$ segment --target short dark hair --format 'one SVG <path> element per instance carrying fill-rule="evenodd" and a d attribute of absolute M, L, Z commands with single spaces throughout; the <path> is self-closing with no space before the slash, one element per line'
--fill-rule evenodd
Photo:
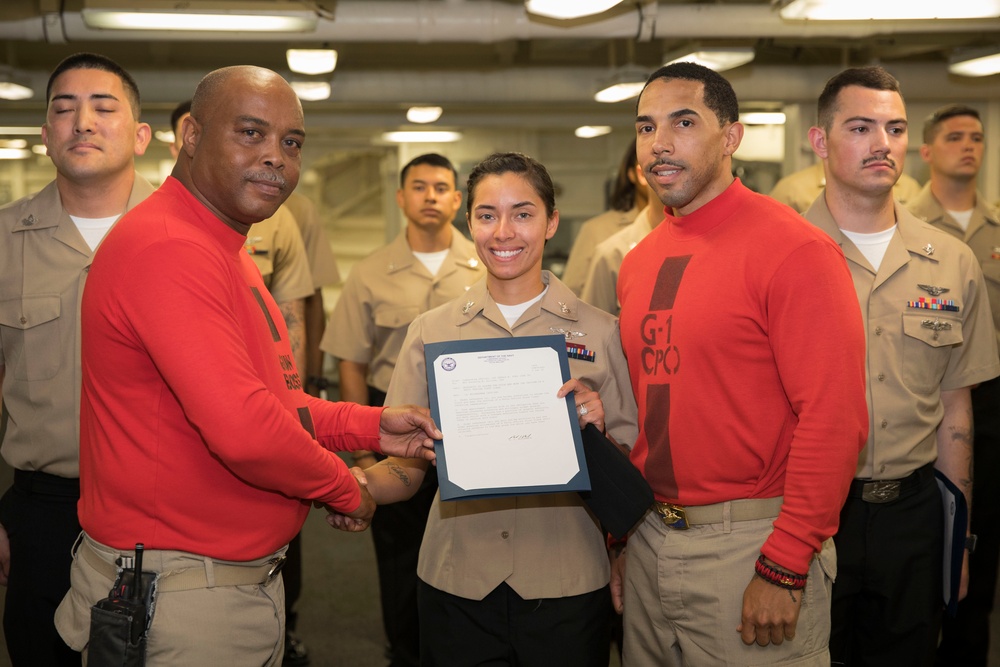
<path fill-rule="evenodd" d="M 637 184 L 633 180 L 633 171 L 638 162 L 636 148 L 637 141 L 633 138 L 622 158 L 611 195 L 611 205 L 614 210 L 621 211 L 629 211 L 635 204 Z"/>
<path fill-rule="evenodd" d="M 939 108 L 927 117 L 924 123 L 923 130 L 923 143 L 930 144 L 935 139 L 941 123 L 951 118 L 965 116 L 974 118 L 982 123 L 982 119 L 978 110 L 972 107 L 961 104 L 949 104 Z"/>
<path fill-rule="evenodd" d="M 817 119 L 818 125 L 824 129 L 829 130 L 832 125 L 833 117 L 837 109 L 837 98 L 843 89 L 852 86 L 857 86 L 874 90 L 895 92 L 901 95 L 899 82 L 881 66 L 867 66 L 846 69 L 828 80 L 818 100 Z"/>
<path fill-rule="evenodd" d="M 447 169 L 451 171 L 453 175 L 453 181 L 457 190 L 458 176 L 457 171 L 451 162 L 445 157 L 439 154 L 433 153 L 418 156 L 409 161 L 402 169 L 400 173 L 400 187 L 404 186 L 407 173 L 413 167 L 421 165 L 427 165 Z"/>
<path fill-rule="evenodd" d="M 123 68 L 119 64 L 103 55 L 85 52 L 81 52 L 69 56 L 62 60 L 52 72 L 48 80 L 46 91 L 46 104 L 50 101 L 54 81 L 62 74 L 68 71 L 80 69 L 92 69 L 108 72 L 118 77 L 121 81 L 134 117 L 137 122 L 140 118 L 141 102 L 138 86 L 132 76 Z"/>
<path fill-rule="evenodd" d="M 670 80 L 679 79 L 703 83 L 703 102 L 717 116 L 720 126 L 739 121 L 739 107 L 737 97 L 729 81 L 713 70 L 698 64 L 690 62 L 680 62 L 663 66 L 657 70 L 648 78 L 642 92 L 654 81 L 658 79 Z"/>
<path fill-rule="evenodd" d="M 190 100 L 179 103 L 176 108 L 172 111 L 170 119 L 171 128 L 176 134 L 179 130 L 178 124 L 184 115 L 190 113 L 192 105 L 192 101 Z"/>
<path fill-rule="evenodd" d="M 474 167 L 467 180 L 467 214 L 471 214 L 475 190 L 480 181 L 487 176 L 508 173 L 514 173 L 523 176 L 534 189 L 545 205 L 547 218 L 552 216 L 555 209 L 555 190 L 551 178 L 546 169 L 540 162 L 524 154 L 513 152 L 491 154 Z"/>

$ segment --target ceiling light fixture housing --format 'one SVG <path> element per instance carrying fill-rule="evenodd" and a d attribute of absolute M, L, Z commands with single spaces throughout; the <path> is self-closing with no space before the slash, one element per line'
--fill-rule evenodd
<path fill-rule="evenodd" d="M 612 127 L 606 125 L 596 126 L 586 125 L 575 128 L 574 133 L 576 137 L 585 139 L 594 138 L 608 134 L 612 131 Z"/>
<path fill-rule="evenodd" d="M 432 123 L 438 120 L 441 116 L 443 112 L 443 108 L 439 106 L 413 106 L 408 109 L 406 115 L 407 120 L 412 123 L 421 124 Z"/>
<path fill-rule="evenodd" d="M 382 133 L 382 140 L 393 143 L 447 143 L 459 141 L 462 137 L 461 133 L 450 131 L 395 131 Z"/>
<path fill-rule="evenodd" d="M 637 97 L 641 92 L 650 74 L 644 70 L 631 67 L 626 67 L 613 74 L 610 78 L 601 83 L 598 90 L 594 96 L 595 101 L 605 103 L 614 103 Z"/>
<path fill-rule="evenodd" d="M 947 70 L 953 74 L 969 77 L 982 77 L 1000 73 L 1000 49 L 995 47 L 987 50 L 973 50 L 958 52 L 953 55 Z"/>
<path fill-rule="evenodd" d="M 247 1 L 237 2 L 230 0 L 190 0 L 184 3 L 168 2 L 161 0 L 85 0 L 81 15 L 85 24 L 91 28 L 115 30 L 149 30 L 164 31 L 171 30 L 237 32 L 314 32 L 319 22 L 315 12 L 301 9 L 275 10 L 275 3 Z M 177 8 L 183 4 L 183 11 Z"/>
<path fill-rule="evenodd" d="M 917 2 L 909 0 L 791 0 L 778 10 L 782 19 L 790 20 L 845 21 L 878 20 L 896 21 L 901 20 L 971 19 L 992 18 L 1000 17 L 1000 0 L 962 0 L 958 2 Z"/>
<path fill-rule="evenodd" d="M 318 101 L 328 99 L 331 95 L 332 91 L 332 87 L 330 83 L 326 81 L 291 81 L 290 85 L 300 99 L 304 101 Z"/>
<path fill-rule="evenodd" d="M 679 50 L 665 56 L 665 65 L 681 62 L 693 62 L 718 72 L 734 69 L 750 62 L 754 59 L 755 53 L 753 47 L 705 47 L 697 46 Z"/>
<path fill-rule="evenodd" d="M 622 0 L 526 0 L 525 5 L 526 9 L 529 13 L 544 17 L 562 20 L 574 19 L 601 13 L 621 3 Z"/>
<path fill-rule="evenodd" d="M 312 75 L 324 74 L 333 72 L 336 67 L 338 56 L 337 51 L 332 49 L 286 49 L 286 59 L 291 71 L 299 74 Z"/>
<path fill-rule="evenodd" d="M 14 69 L 8 66 L 0 66 L 0 99 L 13 100 L 22 100 L 31 98 L 34 94 L 34 91 L 27 76 L 15 71 Z"/>
<path fill-rule="evenodd" d="M 786 116 L 784 112 L 755 111 L 757 112 L 744 112 L 739 114 L 739 122 L 745 125 L 784 125 L 786 122 Z"/>

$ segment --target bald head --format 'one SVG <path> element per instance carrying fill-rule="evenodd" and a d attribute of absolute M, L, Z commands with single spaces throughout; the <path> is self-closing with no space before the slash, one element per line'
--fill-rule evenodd
<path fill-rule="evenodd" d="M 285 80 L 273 71 L 253 66 L 236 66 L 216 70 L 205 76 L 197 88 L 192 101 L 191 116 L 182 124 L 182 149 L 174 174 L 190 191 L 222 220 L 244 235 L 252 224 L 271 216 L 297 184 L 300 170 L 301 150 L 305 135 L 302 108 L 297 96 Z"/>

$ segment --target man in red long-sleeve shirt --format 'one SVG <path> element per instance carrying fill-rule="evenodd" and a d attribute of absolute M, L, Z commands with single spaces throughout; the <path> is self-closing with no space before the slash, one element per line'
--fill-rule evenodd
<path fill-rule="evenodd" d="M 108 594 L 119 563 L 138 541 L 146 545 L 145 569 L 159 573 L 155 611 L 147 646 L 146 665 L 211 664 L 279 664 L 283 654 L 283 591 L 280 578 L 274 576 L 288 540 L 298 532 L 313 501 L 355 518 L 359 530 L 371 519 L 374 503 L 333 450 L 372 450 L 431 458 L 431 438 L 440 435 L 425 412 L 412 408 L 383 409 L 323 401 L 303 393 L 282 317 L 243 245 L 250 225 L 271 215 L 297 184 L 304 127 L 301 107 L 291 87 L 274 72 L 254 67 L 229 67 L 208 74 L 196 90 L 191 117 L 183 124 L 183 150 L 171 178 L 109 234 L 93 264 L 83 302 L 80 520 L 85 533 L 73 566 L 73 586 L 57 613 L 57 628 L 71 647 L 86 651 L 91 604 Z"/>
<path fill-rule="evenodd" d="M 616 573 L 628 553 L 623 590 L 619 573 L 612 576 L 612 594 L 624 609 L 624 664 L 830 664 L 827 650 L 833 561 L 831 538 L 868 425 L 864 388 L 864 340 L 849 273 L 838 247 L 788 208 L 745 188 L 731 173 L 731 158 L 743 137 L 735 94 L 725 78 L 701 66 L 682 62 L 654 72 L 639 98 L 636 123 L 638 158 L 650 187 L 667 209 L 665 220 L 624 258 L 618 284 L 621 335 L 639 411 L 639 434 L 630 456 L 654 489 L 657 502 L 614 562 Z"/>

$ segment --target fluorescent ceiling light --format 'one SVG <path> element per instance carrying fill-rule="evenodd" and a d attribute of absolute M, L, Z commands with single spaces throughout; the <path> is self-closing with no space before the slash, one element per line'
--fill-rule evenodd
<path fill-rule="evenodd" d="M 613 103 L 623 101 L 638 96 L 645 85 L 648 75 L 646 71 L 630 67 L 625 67 L 600 84 L 600 88 L 594 96 L 595 101 L 605 103 Z"/>
<path fill-rule="evenodd" d="M 47 148 L 42 144 L 36 144 L 31 146 L 31 151 L 36 154 L 44 156 L 47 155 Z"/>
<path fill-rule="evenodd" d="M 1000 73 L 1000 53 L 994 49 L 992 53 L 988 52 L 967 52 L 954 58 L 948 67 L 950 73 L 962 76 L 973 77 L 987 76 Z"/>
<path fill-rule="evenodd" d="M 32 156 L 32 151 L 26 149 L 10 148 L 0 148 L 0 160 L 11 160 L 28 158 Z"/>
<path fill-rule="evenodd" d="M 168 130 L 166 131 L 156 131 L 154 135 L 156 139 L 164 143 L 172 145 L 175 141 L 176 137 L 173 131 Z"/>
<path fill-rule="evenodd" d="M 781 18 L 788 20 L 828 20 L 837 21 L 866 20 L 909 20 L 994 18 L 1000 15 L 1000 0 L 966 0 L 947 2 L 937 2 L 906 0 L 793 0 L 779 10 Z"/>
<path fill-rule="evenodd" d="M 129 30 L 174 30 L 242 32 L 307 32 L 316 30 L 317 16 L 308 12 L 273 12 L 269 13 L 227 12 L 190 12 L 186 13 L 166 11 L 120 11 L 86 8 L 80 11 L 85 24 L 90 28 Z"/>
<path fill-rule="evenodd" d="M 700 48 L 688 51 L 682 55 L 674 57 L 668 55 L 665 65 L 681 62 L 693 62 L 718 72 L 735 68 L 751 62 L 754 58 L 754 51 L 752 47 L 726 47 L 724 48 Z"/>
<path fill-rule="evenodd" d="M 618 4 L 623 0 L 527 0 L 525 6 L 528 12 L 541 16 L 557 19 L 572 19 L 602 13 Z"/>
<path fill-rule="evenodd" d="M 786 115 L 782 112 L 745 112 L 739 114 L 739 121 L 746 125 L 784 125 L 786 121 Z"/>
<path fill-rule="evenodd" d="M 34 93 L 32 88 L 12 82 L 6 81 L 0 81 L 0 99 L 13 100 L 21 100 L 31 98 Z"/>
<path fill-rule="evenodd" d="M 17 72 L 12 68 L 8 66 L 0 66 L 0 99 L 13 100 L 21 100 L 31 98 L 34 92 L 30 85 L 28 77 Z"/>
<path fill-rule="evenodd" d="M 336 66 L 338 55 L 336 50 L 328 49 L 287 49 L 286 54 L 287 63 L 292 72 L 308 75 L 315 75 L 333 72 Z"/>
<path fill-rule="evenodd" d="M 27 140 L 23 139 L 14 139 L 12 140 L 0 140 L 0 148 L 11 148 L 22 149 L 27 148 L 28 144 Z"/>
<path fill-rule="evenodd" d="M 40 126 L 0 126 L 0 135 L 41 135 L 41 130 Z"/>
<path fill-rule="evenodd" d="M 382 133 L 382 139 L 389 142 L 398 143 L 445 143 L 459 141 L 462 137 L 461 133 L 448 131 L 395 131 Z"/>
<path fill-rule="evenodd" d="M 443 112 L 443 108 L 438 106 L 414 106 L 407 109 L 406 117 L 409 122 L 421 124 L 435 122 L 440 118 Z"/>
<path fill-rule="evenodd" d="M 332 90 L 331 83 L 323 81 L 293 81 L 289 83 L 293 89 L 301 100 L 310 101 L 324 100 L 330 97 Z"/>
<path fill-rule="evenodd" d="M 603 126 L 593 126 L 585 125 L 577 128 L 574 132 L 575 136 L 579 138 L 593 138 L 609 134 L 612 130 L 611 126 L 601 125 Z"/>

